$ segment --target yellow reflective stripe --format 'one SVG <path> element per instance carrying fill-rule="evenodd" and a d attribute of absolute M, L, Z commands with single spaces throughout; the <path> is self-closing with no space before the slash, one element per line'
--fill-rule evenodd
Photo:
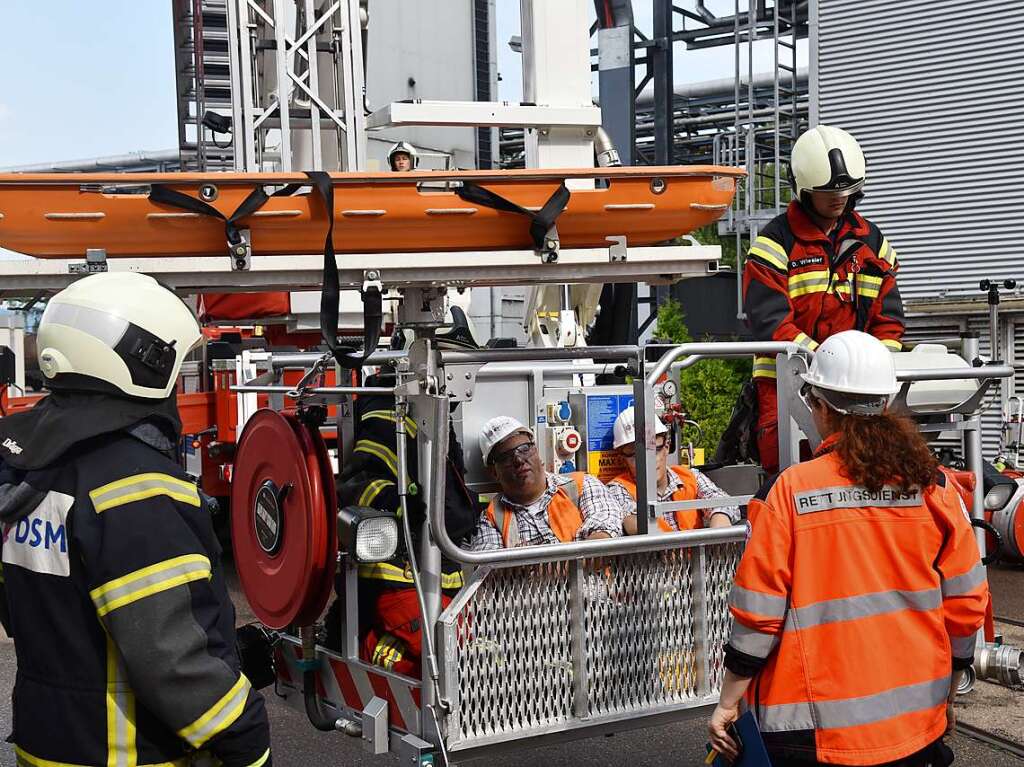
<path fill-rule="evenodd" d="M 246 766 L 247 767 L 262 767 L 268 760 L 270 756 L 270 749 L 268 748 L 260 758 Z"/>
<path fill-rule="evenodd" d="M 753 377 L 776 378 L 776 362 L 775 357 L 755 356 L 753 367 Z"/>
<path fill-rule="evenodd" d="M 767 261 L 781 270 L 785 272 L 788 268 L 789 257 L 782 245 L 771 239 L 763 235 L 756 238 L 750 248 L 749 252 L 758 256 Z"/>
<path fill-rule="evenodd" d="M 756 257 L 781 271 L 786 271 L 788 266 L 786 262 L 781 261 L 776 255 L 765 249 L 753 246 L 748 250 L 748 255 Z"/>
<path fill-rule="evenodd" d="M 198 507 L 200 502 L 196 485 L 162 473 L 145 473 L 127 477 L 92 490 L 89 494 L 97 513 L 129 503 L 161 495 L 167 496 L 184 503 Z"/>
<path fill-rule="evenodd" d="M 798 332 L 794 340 L 798 344 L 812 351 L 818 347 L 818 343 L 802 332 Z"/>
<path fill-rule="evenodd" d="M 881 341 L 885 346 L 891 350 L 896 351 L 901 351 L 903 347 L 902 343 L 898 340 L 892 339 L 881 339 Z"/>
<path fill-rule="evenodd" d="M 897 257 L 896 250 L 892 247 L 886 238 L 884 238 L 878 254 L 879 258 L 894 266 L 898 258 Z"/>
<path fill-rule="evenodd" d="M 178 731 L 178 735 L 189 742 L 193 747 L 198 748 L 204 743 L 231 725 L 243 712 L 251 686 L 249 681 L 244 674 L 240 674 L 239 678 L 223 697 L 214 704 L 210 709 L 191 724 Z"/>
<path fill-rule="evenodd" d="M 865 287 L 861 288 L 858 288 L 858 296 L 862 298 L 867 298 L 872 299 L 877 298 L 880 292 L 879 288 L 870 288 Z"/>
<path fill-rule="evenodd" d="M 412 575 L 402 568 L 388 563 L 359 564 L 358 571 L 359 577 L 369 578 L 401 583 L 413 583 Z M 451 573 L 441 573 L 441 588 L 446 589 L 460 589 L 464 584 L 464 577 L 462 571 Z"/>
<path fill-rule="evenodd" d="M 861 273 L 858 273 L 857 277 L 858 283 L 863 283 L 868 285 L 879 286 L 883 283 L 884 278 L 882 277 L 869 275 Z"/>
<path fill-rule="evenodd" d="M 128 684 L 125 672 L 117 649 L 109 635 L 106 640 L 106 665 L 107 671 L 106 694 L 107 752 L 107 767 L 137 767 L 135 712 L 134 696 Z"/>
<path fill-rule="evenodd" d="M 396 453 L 386 446 L 376 442 L 366 439 L 361 439 L 357 441 L 354 452 L 359 452 L 371 455 L 379 459 L 386 464 L 394 476 L 398 477 L 398 462 Z"/>
<path fill-rule="evenodd" d="M 797 274 L 791 274 L 788 278 L 788 284 L 790 285 L 821 281 L 827 282 L 829 278 L 829 274 L 827 270 L 822 269 L 805 272 Z"/>
<path fill-rule="evenodd" d="M 18 746 L 15 746 L 16 764 L 20 767 L 87 767 L 87 766 L 64 762 L 60 762 L 46 759 L 31 754 Z M 170 762 L 140 764 L 138 767 L 190 767 L 191 763 L 190 757 L 183 758 Z M 265 764 L 266 758 L 252 766 Z"/>
<path fill-rule="evenodd" d="M 788 291 L 789 298 L 793 298 L 818 293 L 826 292 L 829 286 L 827 278 L 818 283 L 799 285 L 795 287 L 790 287 Z"/>
<path fill-rule="evenodd" d="M 361 421 L 372 419 L 379 419 L 388 421 L 392 423 L 396 423 L 396 415 L 393 411 L 385 410 L 369 411 L 361 416 Z M 410 416 L 406 416 L 405 421 L 407 431 L 410 436 L 416 438 L 417 428 L 416 422 Z"/>
<path fill-rule="evenodd" d="M 202 555 L 192 554 L 174 558 L 148 566 L 106 583 L 90 591 L 90 596 L 96 607 L 98 616 L 102 617 L 112 611 L 143 598 L 197 580 L 211 578 L 211 565 L 209 559 Z"/>
<path fill-rule="evenodd" d="M 373 501 L 386 487 L 390 486 L 394 487 L 395 483 L 389 480 L 381 479 L 373 481 L 366 486 L 357 501 L 357 505 L 362 506 L 371 506 Z"/>

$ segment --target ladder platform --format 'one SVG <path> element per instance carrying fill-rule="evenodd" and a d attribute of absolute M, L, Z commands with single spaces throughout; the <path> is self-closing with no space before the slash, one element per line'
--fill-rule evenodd
<path fill-rule="evenodd" d="M 685 278 L 717 272 L 721 251 L 719 246 L 686 245 L 627 247 L 617 243 L 605 248 L 561 249 L 556 262 L 544 263 L 534 250 L 410 253 L 338 254 L 340 288 L 357 291 L 368 281 L 379 281 L 387 288 L 446 286 L 450 287 L 521 286 L 568 283 L 596 283 L 641 281 L 653 284 L 669 284 Z M 321 254 L 294 256 L 253 256 L 249 270 L 233 270 L 231 257 L 184 257 L 119 258 L 92 262 L 90 270 L 81 259 L 35 259 L 0 261 L 0 298 L 31 297 L 41 292 L 60 290 L 89 271 L 103 270 L 144 272 L 182 293 L 321 290 L 324 258 Z"/>

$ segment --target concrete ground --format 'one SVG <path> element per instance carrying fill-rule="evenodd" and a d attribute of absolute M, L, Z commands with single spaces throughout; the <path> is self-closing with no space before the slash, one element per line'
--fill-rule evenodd
<path fill-rule="evenodd" d="M 552 745 L 493 756 L 486 760 L 487 767 L 518 767 L 535 764 L 551 767 L 574 767 L 582 763 L 595 767 L 658 767 L 662 765 L 696 766 L 703 763 L 706 721 L 702 718 L 686 722 L 634 731 L 575 743 Z M 308 724 L 305 715 L 285 704 L 270 692 L 267 699 L 271 720 L 275 766 L 280 767 L 307 767 L 312 764 L 327 767 L 366 767 L 398 763 L 390 758 L 376 758 L 366 753 L 359 742 L 340 734 L 320 734 Z M 959 719 L 1024 742 L 1024 693 L 1011 691 L 993 684 L 979 682 L 974 691 L 961 699 L 957 706 Z M 1024 620 L 1024 568 L 990 568 L 990 581 L 995 596 L 996 614 Z M 958 734 L 951 741 L 958 766 L 997 767 L 1024 767 L 1024 761 Z M 12 641 L 4 639 L 0 643 L 0 690 L 12 690 L 16 665 Z M 10 731 L 11 711 L 9 694 L 0 694 L 0 733 Z M 1001 625 L 1008 642 L 1024 647 L 1024 629 Z M 9 746 L 0 747 L 0 767 L 16 767 L 15 757 Z M 236 590 L 234 594 L 241 621 L 250 615 L 244 599 Z"/>

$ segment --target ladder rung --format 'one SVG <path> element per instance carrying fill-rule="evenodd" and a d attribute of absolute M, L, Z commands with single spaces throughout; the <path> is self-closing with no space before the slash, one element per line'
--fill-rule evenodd
<path fill-rule="evenodd" d="M 790 73 L 795 73 L 796 69 L 783 64 L 779 64 L 778 66 L 780 70 L 781 69 Z"/>
<path fill-rule="evenodd" d="M 782 39 L 778 39 L 777 42 L 780 46 L 787 48 L 791 50 L 795 49 L 795 45 L 792 44 Z"/>

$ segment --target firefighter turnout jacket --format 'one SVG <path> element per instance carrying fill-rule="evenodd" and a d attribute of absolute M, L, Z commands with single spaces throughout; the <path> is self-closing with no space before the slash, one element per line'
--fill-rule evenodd
<path fill-rule="evenodd" d="M 942 471 L 933 486 L 909 492 L 887 485 L 875 493 L 846 479 L 828 439 L 816 459 L 790 467 L 760 491 L 750 504 L 751 536 L 740 563 L 729 601 L 735 624 L 726 652 L 726 667 L 742 677 L 757 677 L 747 691 L 770 752 L 776 757 L 855 765 L 878 765 L 902 759 L 935 743 L 947 727 L 945 708 L 953 669 L 964 669 L 972 662 L 977 631 L 983 624 L 988 594 L 987 581 L 967 511 L 953 478 Z"/>
<path fill-rule="evenodd" d="M 2 554 L 7 625 L 17 652 L 12 738 L 21 767 L 135 767 L 145 765 L 187 765 L 196 753 L 207 752 L 227 767 L 258 767 L 271 764 L 268 723 L 263 700 L 241 672 L 235 642 L 235 615 L 226 589 L 209 509 L 195 486 L 163 450 L 176 444 L 153 426 L 97 435 L 71 446 L 45 466 L 27 470 L 14 467 L 30 447 L 8 436 L 0 476 L 0 516 L 4 520 Z M 55 409 L 39 405 L 47 418 Z"/>
<path fill-rule="evenodd" d="M 870 333 L 894 350 L 899 350 L 904 329 L 903 304 L 896 284 L 897 254 L 877 227 L 852 210 L 845 214 L 831 234 L 826 234 L 810 219 L 800 202 L 791 201 L 786 212 L 770 221 L 750 247 L 744 272 L 744 307 L 754 339 L 760 341 L 793 341 L 812 350 L 821 342 L 837 332 L 854 329 Z M 755 357 L 754 378 L 775 378 L 775 358 Z"/>

